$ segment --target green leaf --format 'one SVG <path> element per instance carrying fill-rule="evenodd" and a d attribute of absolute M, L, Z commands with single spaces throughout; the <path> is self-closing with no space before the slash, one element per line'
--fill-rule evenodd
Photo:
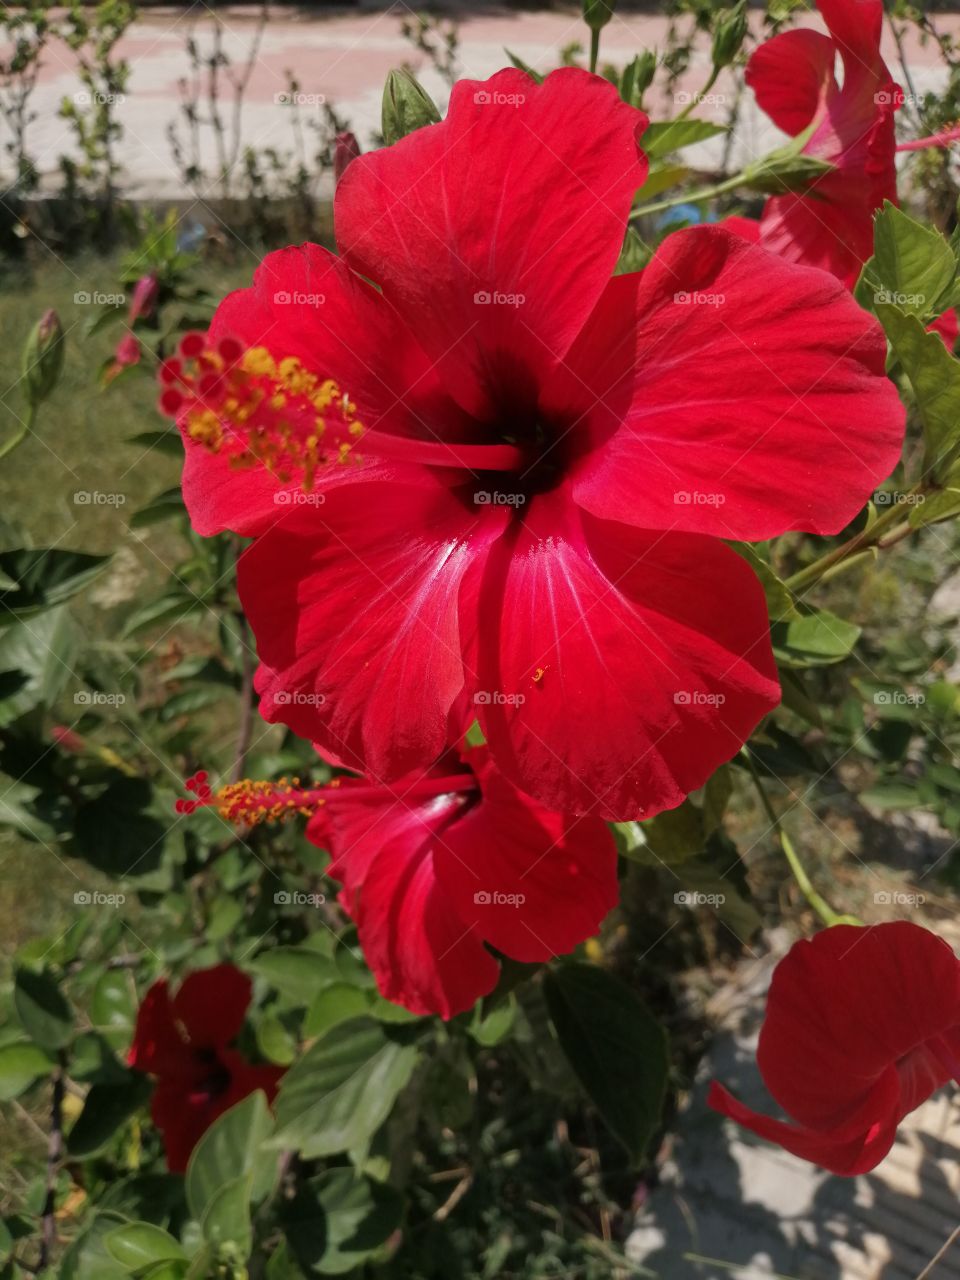
<path fill-rule="evenodd" d="M 186 512 L 180 486 L 164 491 L 154 497 L 131 516 L 129 523 L 131 528 L 145 528 L 170 518 L 185 516 Z"/>
<path fill-rule="evenodd" d="M 272 987 L 298 1005 L 309 1005 L 320 989 L 335 980 L 338 976 L 336 967 L 331 959 L 305 947 L 277 947 L 260 953 L 246 966 L 251 972 L 266 979 Z"/>
<path fill-rule="evenodd" d="M 799 616 L 792 593 L 770 565 L 757 551 L 754 547 L 746 543 L 734 543 L 730 546 L 750 564 L 761 583 L 766 599 L 768 611 L 771 622 L 777 622 Z"/>
<path fill-rule="evenodd" d="M 792 619 L 775 623 L 772 628 L 773 649 L 778 661 L 787 666 L 800 668 L 838 663 L 848 657 L 859 639 L 861 628 L 824 609 L 804 610 Z"/>
<path fill-rule="evenodd" d="M 78 1158 L 91 1156 L 101 1151 L 134 1113 L 147 1103 L 152 1093 L 152 1084 L 146 1076 L 134 1071 L 128 1071 L 125 1083 L 94 1084 L 87 1094 L 83 1108 L 67 1138 L 67 1149 L 70 1155 Z"/>
<path fill-rule="evenodd" d="M 262 1147 L 272 1131 L 272 1120 L 264 1092 L 256 1091 L 216 1119 L 206 1131 L 193 1151 L 188 1165 L 185 1184 L 187 1203 L 193 1217 L 199 1220 L 216 1194 L 234 1180 L 242 1176 L 258 1174 L 258 1183 L 252 1190 L 258 1194 L 272 1185 L 276 1169 L 276 1160 L 264 1157 Z"/>
<path fill-rule="evenodd" d="M 544 75 L 538 72 L 509 49 L 504 47 L 504 51 L 512 65 L 529 76 L 537 83 L 542 83 L 544 79 Z"/>
<path fill-rule="evenodd" d="M 305 1017 L 303 1027 L 303 1036 L 310 1038 L 321 1035 L 337 1024 L 368 1013 L 369 1001 L 364 991 L 345 982 L 335 982 L 317 993 L 312 1002 Z"/>
<path fill-rule="evenodd" d="M 50 1073 L 54 1061 L 38 1046 L 28 1041 L 21 1041 L 3 1045 L 0 1049 L 0 1101 L 9 1101 L 20 1096 L 35 1080 Z"/>
<path fill-rule="evenodd" d="M 171 1260 L 186 1261 L 187 1255 L 177 1240 L 162 1228 L 146 1222 L 135 1222 L 110 1231 L 104 1238 L 104 1243 L 110 1256 L 132 1273 L 157 1263 Z"/>
<path fill-rule="evenodd" d="M 8 695 L 0 705 L 0 726 L 6 725 L 37 706 L 52 707 L 72 675 L 78 648 L 78 631 L 65 606 L 47 610 L 39 616 L 0 628 L 0 670 L 20 672 L 22 678 L 18 689 Z"/>
<path fill-rule="evenodd" d="M 639 824 L 643 839 L 625 849 L 627 856 L 645 863 L 664 863 L 669 866 L 702 852 L 706 842 L 701 811 L 688 799 L 674 809 L 662 812 L 654 818 Z"/>
<path fill-rule="evenodd" d="M 400 1224 L 403 1204 L 400 1196 L 391 1188 L 356 1174 L 349 1167 L 330 1170 L 308 1181 L 284 1212 L 282 1220 L 287 1241 L 295 1257 L 307 1275 L 343 1275 L 359 1266 L 385 1243 Z"/>
<path fill-rule="evenodd" d="M 99 796 L 80 805 L 74 818 L 77 849 L 91 865 L 113 877 L 142 876 L 156 870 L 161 861 L 167 825 L 147 811 L 153 800 L 152 789 L 147 779 L 115 776 Z"/>
<path fill-rule="evenodd" d="M 951 247 L 939 232 L 918 222 L 887 200 L 874 222 L 874 254 L 865 265 L 855 288 L 855 297 L 866 309 L 875 310 L 878 304 L 892 306 L 903 312 L 931 318 L 944 309 L 938 302 L 952 284 L 957 270 L 957 263 Z"/>
<path fill-rule="evenodd" d="M 401 1031 L 368 1018 L 359 1018 L 337 1025 L 320 1040 L 285 1075 L 276 1102 L 278 1132 L 269 1145 L 299 1150 L 306 1159 L 354 1149 L 371 1137 L 390 1112 L 396 1098 L 410 1078 L 418 1056 L 416 1048 Z"/>
<path fill-rule="evenodd" d="M 860 798 L 863 804 L 883 810 L 902 810 L 915 809 L 923 806 L 923 799 L 917 788 L 906 783 L 894 782 L 880 782 L 862 792 Z"/>
<path fill-rule="evenodd" d="M 91 998 L 90 1011 L 91 1020 L 96 1028 L 108 1034 L 108 1038 L 123 1043 L 135 1024 L 137 1006 L 129 972 L 118 969 L 105 971 L 98 979 Z"/>
<path fill-rule="evenodd" d="M 743 172 L 746 184 L 763 193 L 777 195 L 793 191 L 804 191 L 814 181 L 830 171 L 832 167 L 829 163 L 807 153 L 803 149 L 812 132 L 812 125 L 785 145 L 770 152 L 756 161 L 746 166 Z"/>
<path fill-rule="evenodd" d="M 151 452 L 156 452 L 182 460 L 184 453 L 183 442 L 179 432 L 175 429 L 142 432 L 130 437 L 125 443 L 138 446 Z"/>
<path fill-rule="evenodd" d="M 257 1045 L 261 1053 L 269 1062 L 284 1066 L 290 1065 L 297 1057 L 297 1041 L 286 1028 L 280 1018 L 272 1014 L 268 1014 L 261 1018 L 256 1028 Z"/>
<path fill-rule="evenodd" d="M 230 1241 L 238 1245 L 238 1251 L 245 1257 L 249 1254 L 252 1244 L 252 1231 L 250 1215 L 250 1203 L 253 1187 L 253 1174 L 248 1172 L 225 1183 L 214 1192 L 207 1204 L 201 1218 L 201 1228 L 204 1239 L 217 1246 Z"/>
<path fill-rule="evenodd" d="M 562 1047 L 579 1080 L 613 1134 L 623 1143 L 635 1163 L 639 1164 L 660 1121 L 669 1065 L 666 1037 L 661 1025 L 628 986 L 604 970 L 584 963 L 561 964 L 547 973 L 544 990 L 550 1017 Z"/>
<path fill-rule="evenodd" d="M 0 553 L 0 572 L 16 584 L 14 588 L 0 588 L 0 626 L 28 617 L 64 602 L 86 586 L 100 573 L 111 557 L 57 549 L 20 549 Z"/>
<path fill-rule="evenodd" d="M 691 145 L 702 142 L 727 132 L 726 126 L 702 120 L 689 118 L 681 120 L 650 123 L 642 134 L 641 147 L 650 160 L 662 158 L 671 153 Z"/>
<path fill-rule="evenodd" d="M 923 428 L 924 442 L 923 475 L 938 481 L 945 479 L 960 448 L 960 363 L 947 350 L 939 334 L 928 332 L 917 316 L 905 314 L 895 307 L 880 304 L 876 310 L 895 354 L 911 384 Z M 918 518 L 925 514 L 918 508 Z"/>
<path fill-rule="evenodd" d="M 69 1041 L 73 1032 L 74 1020 L 72 1010 L 57 984 L 49 975 L 26 969 L 19 969 L 15 975 L 14 1002 L 20 1023 L 30 1038 L 43 1049 L 54 1051 L 64 1047 Z"/>

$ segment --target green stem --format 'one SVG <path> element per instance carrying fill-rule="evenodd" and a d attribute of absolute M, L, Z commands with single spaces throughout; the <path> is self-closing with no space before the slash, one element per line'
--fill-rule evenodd
<path fill-rule="evenodd" d="M 710 75 L 698 94 L 692 97 L 690 101 L 679 114 L 672 123 L 686 119 L 714 85 L 719 75 L 720 68 L 714 66 Z"/>
<path fill-rule="evenodd" d="M 591 29 L 590 60 L 589 67 L 591 73 L 596 73 L 599 58 L 600 36 L 600 28 L 595 27 Z"/>
<path fill-rule="evenodd" d="M 716 185 L 689 192 L 684 192 L 672 197 L 647 205 L 636 207 L 631 212 L 631 219 L 662 211 L 683 203 L 696 203 L 728 193 L 743 185 L 747 180 L 745 173 L 740 173 Z"/>
<path fill-rule="evenodd" d="M 858 925 L 862 923 L 857 917 L 836 913 L 814 887 L 807 874 L 768 797 L 749 749 L 745 746 L 742 751 L 765 813 L 777 835 L 778 840 L 799 888 L 810 906 L 827 926 L 843 923 Z"/>
<path fill-rule="evenodd" d="M 34 406 L 29 406 L 27 413 L 27 419 L 21 423 L 20 427 L 10 438 L 0 445 L 0 458 L 7 456 L 24 440 L 33 427 L 36 415 Z"/>
<path fill-rule="evenodd" d="M 903 512 L 898 505 L 893 505 L 890 510 L 881 515 L 869 526 L 840 546 L 820 557 L 811 564 L 786 579 L 785 584 L 791 592 L 797 592 L 816 583 L 830 570 L 843 561 L 869 548 L 880 544 L 884 534 L 903 520 Z M 920 493 L 918 486 L 910 494 Z"/>

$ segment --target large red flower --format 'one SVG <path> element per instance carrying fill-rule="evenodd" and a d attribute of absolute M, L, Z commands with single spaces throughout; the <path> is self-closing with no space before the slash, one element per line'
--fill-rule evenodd
<path fill-rule="evenodd" d="M 960 964 L 947 943 L 923 928 L 903 921 L 863 928 L 839 924 L 795 945 L 775 969 L 758 1046 L 758 1065 L 772 1096 L 796 1123 L 788 1123 L 751 1111 L 715 1081 L 710 1087 L 709 1104 L 753 1132 L 837 1174 L 854 1175 L 874 1168 L 891 1148 L 899 1121 L 960 1071 Z"/>
<path fill-rule="evenodd" d="M 172 997 L 165 979 L 152 984 L 139 1009 L 135 1033 L 128 1060 L 132 1067 L 157 1077 L 151 1105 L 152 1117 L 163 1138 L 168 1167 L 173 1172 L 185 1172 L 193 1147 L 216 1118 L 245 1097 L 259 1089 L 272 1101 L 284 1069 L 250 1064 L 230 1046 L 241 1029 L 251 997 L 251 979 L 231 965 L 225 964 L 189 973 Z"/>
<path fill-rule="evenodd" d="M 646 121 L 602 79 L 565 68 L 538 85 L 517 70 L 455 86 L 446 120 L 351 162 L 336 191 L 340 259 L 311 244 L 269 255 L 250 288 L 229 296 L 217 311 L 206 351 L 196 335 L 165 369 L 164 408 L 179 419 L 186 439 L 184 494 L 196 529 L 259 535 L 240 563 L 240 594 L 258 641 L 261 712 L 387 783 L 429 766 L 477 715 L 494 759 L 511 780 L 557 811 L 637 818 L 677 804 L 735 752 L 779 697 L 763 595 L 747 564 L 720 540 L 760 540 L 791 529 L 837 533 L 899 459 L 904 413 L 884 373 L 885 345 L 878 326 L 824 273 L 797 268 L 715 227 L 671 235 L 642 274 L 612 277 L 633 197 L 647 169 L 636 140 Z"/>
<path fill-rule="evenodd" d="M 484 942 L 510 958 L 526 962 L 548 961 L 593 935 L 618 898 L 616 848 L 606 823 L 595 817 L 565 818 L 550 812 L 516 789 L 493 765 L 485 748 L 470 750 L 461 761 L 451 754 L 427 773 L 410 776 L 389 787 L 344 778 L 324 790 L 306 831 L 311 840 L 332 852 L 329 874 L 343 882 L 341 902 L 358 924 L 360 942 L 383 995 L 419 1014 L 436 1013 L 447 1018 L 467 1009 L 496 985 L 500 967 Z"/>
<path fill-rule="evenodd" d="M 823 267 L 852 288 L 873 247 L 873 215 L 886 199 L 897 200 L 895 157 L 896 147 L 894 114 L 903 97 L 879 53 L 883 13 L 882 0 L 816 0 L 830 35 L 803 28 L 781 33 L 758 47 L 747 65 L 746 78 L 762 108 L 779 128 L 794 136 L 812 128 L 802 152 L 831 164 L 831 171 L 816 179 L 806 192 L 768 199 L 761 218 L 760 243 L 794 262 Z M 836 81 L 835 65 L 838 53 L 843 67 L 842 86 Z"/>

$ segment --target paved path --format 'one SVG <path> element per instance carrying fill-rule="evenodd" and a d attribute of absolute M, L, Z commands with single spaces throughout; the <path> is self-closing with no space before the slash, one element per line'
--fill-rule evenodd
<path fill-rule="evenodd" d="M 268 24 L 252 70 L 242 115 L 244 144 L 288 150 L 293 147 L 292 112 L 283 100 L 289 71 L 295 74 L 306 97 L 304 118 L 320 118 L 315 99 L 320 95 L 349 120 L 365 145 L 379 124 L 381 92 L 386 73 L 406 60 L 422 73 L 423 83 L 443 106 L 448 92 L 442 80 L 401 34 L 401 22 L 413 12 L 404 4 L 369 7 L 325 17 L 280 11 Z M 202 50 L 211 47 L 212 19 L 179 8 L 149 10 L 129 31 L 118 48 L 133 66 L 129 89 L 117 113 L 125 133 L 118 150 L 128 176 L 127 189 L 132 196 L 176 197 L 185 194 L 172 159 L 167 132 L 178 116 L 179 82 L 189 71 L 184 42 L 193 35 Z M 484 78 L 506 64 L 505 46 L 540 70 L 556 65 L 559 50 L 576 40 L 584 41 L 585 28 L 577 11 L 527 13 L 465 5 L 461 25 L 461 74 Z M 56 41 L 46 54 L 33 106 L 38 114 L 30 136 L 42 172 L 55 174 L 59 154 L 72 151 L 69 127 L 56 113 L 61 100 L 81 92 L 72 53 Z M 656 15 L 618 14 L 603 35 L 603 58 L 622 65 L 644 48 L 665 46 L 666 19 Z M 225 50 L 236 65 L 245 62 L 255 30 L 255 8 L 221 10 Z M 756 155 L 779 139 L 761 114 L 748 109 L 737 140 L 742 155 Z M 932 66 L 933 53 L 911 41 L 908 56 L 920 93 L 943 79 Z M 706 46 L 678 89 L 681 93 L 699 90 L 710 67 Z M 698 152 L 688 152 L 698 164 L 715 160 L 717 148 L 707 144 Z M 653 115 L 664 117 L 676 111 L 673 103 L 650 102 Z M 729 84 L 717 84 L 714 111 L 720 116 Z M 960 17 L 940 18 L 943 28 L 960 33 Z M 205 130 L 204 151 L 208 164 L 213 161 L 212 137 Z M 897 57 L 891 43 L 887 58 L 893 68 Z"/>

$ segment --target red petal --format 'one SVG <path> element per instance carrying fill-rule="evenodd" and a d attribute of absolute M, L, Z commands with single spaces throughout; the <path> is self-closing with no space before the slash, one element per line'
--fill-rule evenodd
<path fill-rule="evenodd" d="M 478 717 L 496 762 L 511 780 L 554 810 L 623 819 L 645 816 L 676 805 L 740 748 L 762 716 L 780 701 L 763 592 L 743 560 L 716 540 L 685 534 L 661 534 L 581 517 L 559 492 L 535 498 L 513 544 L 499 543 L 492 557 L 480 610 L 481 639 Z"/>
<path fill-rule="evenodd" d="M 896 1131 L 896 1120 L 888 1120 L 852 1139 L 839 1139 L 828 1131 L 806 1129 L 777 1120 L 752 1110 L 741 1103 L 720 1084 L 711 1082 L 707 1103 L 714 1109 L 761 1137 L 782 1147 L 791 1153 L 839 1175 L 852 1176 L 867 1172 L 876 1167 L 892 1147 Z"/>
<path fill-rule="evenodd" d="M 862 1104 L 866 1093 L 902 1059 L 932 1038 L 960 1025 L 960 964 L 947 944 L 929 931 L 907 922 L 894 922 L 865 928 L 837 925 L 795 945 L 775 970 L 758 1049 L 758 1063 L 771 1094 L 796 1120 L 806 1125 L 839 1127 Z"/>
<path fill-rule="evenodd" d="M 476 933 L 506 955 L 524 962 L 546 961 L 570 951 L 595 932 L 619 898 L 616 845 L 606 823 L 597 817 L 569 818 L 551 812 L 512 786 L 489 762 L 485 763 L 486 751 L 471 753 L 471 761 L 479 771 L 484 800 L 448 829 L 433 851 L 437 874 L 460 919 L 474 926 Z"/>
<path fill-rule="evenodd" d="M 252 994 L 251 980 L 247 975 L 228 963 L 195 971 L 185 977 L 172 1002 L 174 1016 L 186 1028 L 192 1048 L 218 1048 L 226 1045 L 236 1037 L 242 1027 Z"/>
<path fill-rule="evenodd" d="M 337 189 L 335 207 L 338 244 L 350 265 L 382 286 L 386 297 L 397 306 L 439 368 L 445 384 L 469 412 L 482 420 L 532 407 L 536 384 L 567 350 L 614 270 L 633 196 L 645 178 L 647 165 L 636 143 L 647 117 L 625 104 L 608 82 L 576 69 L 556 70 L 539 86 L 523 73 L 509 68 L 484 82 L 462 80 L 454 86 L 445 122 L 418 130 L 393 146 L 361 156 L 352 162 Z"/>
<path fill-rule="evenodd" d="M 463 415 L 441 388 L 434 368 L 388 301 L 326 249 L 306 244 L 269 254 L 257 270 L 252 287 L 232 293 L 220 304 L 210 328 L 213 342 L 227 337 L 239 340 L 245 348 L 264 346 L 277 360 L 292 355 L 322 379 L 332 378 L 357 406 L 359 420 L 367 427 L 397 434 L 435 438 L 431 424 L 442 421 L 446 440 L 459 440 L 465 429 Z M 227 528 L 248 535 L 269 528 L 291 508 L 275 501 L 277 493 L 288 488 L 261 466 L 237 470 L 222 457 L 188 439 L 183 480 L 184 497 L 195 529 L 206 537 Z M 357 477 L 355 468 L 329 466 L 317 472 L 315 491 L 321 494 L 328 488 Z"/>
<path fill-rule="evenodd" d="M 193 1056 L 177 1025 L 166 981 L 161 979 L 151 985 L 139 1007 L 134 1035 L 127 1059 L 130 1066 L 147 1073 L 156 1074 L 181 1074 L 192 1065 Z"/>
<path fill-rule="evenodd" d="M 459 584 L 470 565 L 482 557 L 507 518 L 502 509 L 471 508 L 428 473 L 397 473 L 392 483 L 358 483 L 334 490 L 315 512 L 296 512 L 280 527 L 264 535 L 242 557 L 239 568 L 240 595 L 254 631 L 262 664 L 257 679 L 263 717 L 288 724 L 295 732 L 379 779 L 394 779 L 432 762 L 446 746 L 449 712 L 464 683 L 458 608 Z"/>
<path fill-rule="evenodd" d="M 189 1102 L 181 1084 L 161 1079 L 154 1091 L 151 1102 L 151 1114 L 154 1124 L 162 1135 L 168 1168 L 172 1173 L 185 1173 L 193 1149 L 215 1116 L 209 1103 L 202 1105 Z"/>
<path fill-rule="evenodd" d="M 575 500 L 596 515 L 652 529 L 678 529 L 753 541 L 795 529 L 835 534 L 846 525 L 899 460 L 904 428 L 904 409 L 885 373 L 885 339 L 877 322 L 858 307 L 846 291 L 822 272 L 795 268 L 720 228 L 697 228 L 670 236 L 643 274 L 616 277 L 558 377 L 546 392 L 547 412 L 580 415 L 597 448 L 574 470 Z M 628 313 L 636 318 L 632 327 L 623 322 Z"/>
<path fill-rule="evenodd" d="M 842 51 L 861 63 L 878 59 L 882 31 L 883 13 L 882 0 L 817 0 L 817 6 L 833 39 Z"/>
<path fill-rule="evenodd" d="M 746 82 L 754 91 L 758 104 L 779 128 L 792 135 L 800 134 L 811 122 L 823 104 L 828 90 L 837 88 L 834 73 L 836 50 L 832 40 L 827 36 L 809 29 L 798 29 L 781 33 L 760 45 L 749 60 L 745 76 Z"/>
<path fill-rule="evenodd" d="M 434 870 L 434 850 L 444 846 L 448 832 L 463 809 L 463 795 L 435 796 L 425 803 L 408 804 L 403 800 L 410 778 L 391 789 L 347 784 L 328 793 L 325 816 L 307 830 L 312 840 L 329 844 L 334 856 L 329 873 L 345 882 L 344 905 L 357 920 L 361 945 L 383 995 L 419 1014 L 438 1013 L 447 1019 L 470 1007 L 495 986 L 500 968 L 482 943 L 475 929 L 461 920 Z"/>

